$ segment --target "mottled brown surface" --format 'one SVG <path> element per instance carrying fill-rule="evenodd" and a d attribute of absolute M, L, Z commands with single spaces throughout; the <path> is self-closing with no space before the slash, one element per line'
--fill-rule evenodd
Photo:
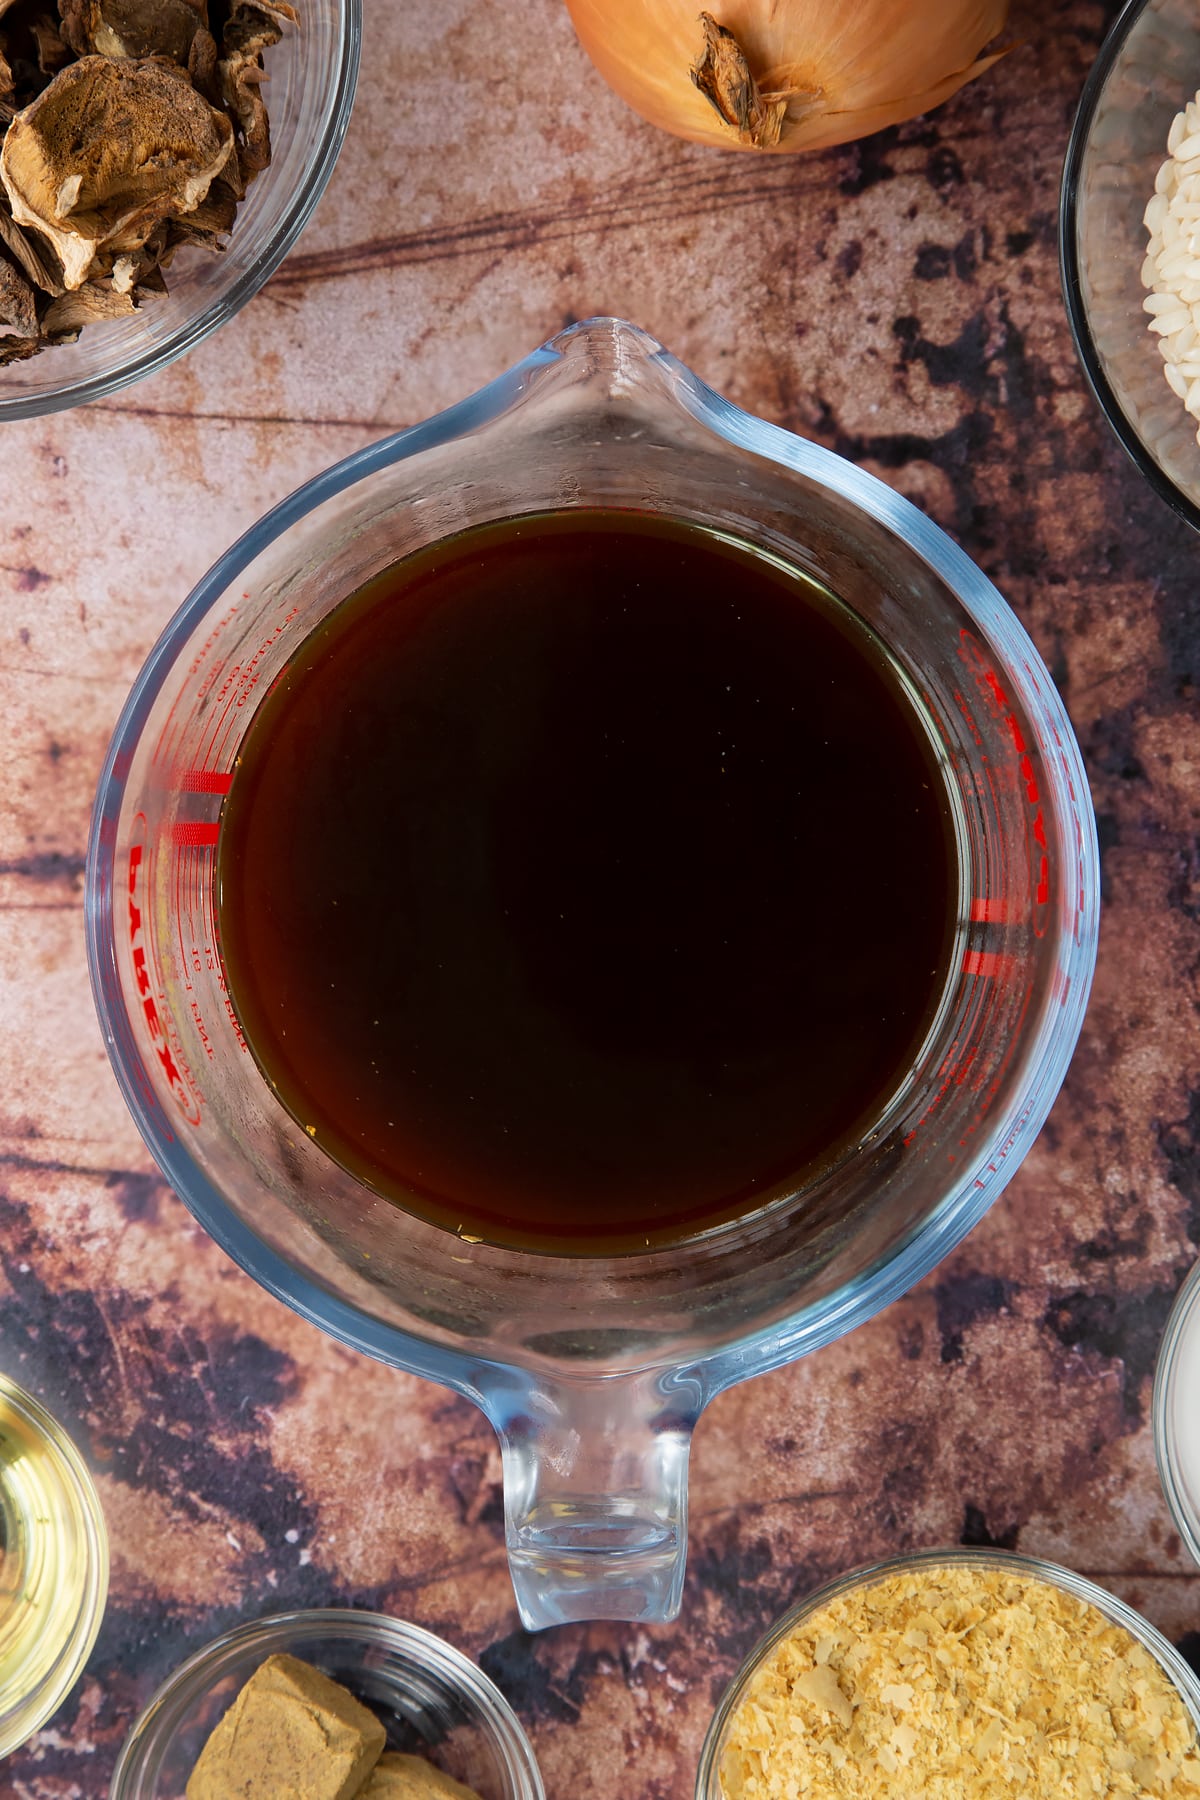
<path fill-rule="evenodd" d="M 1083 387 L 1061 308 L 1055 260 L 1056 185 L 1073 107 L 1114 4 L 1017 5 L 1025 47 L 935 115 L 857 147 L 791 162 L 725 158 L 672 142 L 630 116 L 594 77 L 554 0 L 531 0 L 511 40 L 491 0 L 440 0 L 418 7 L 371 4 L 359 103 L 340 168 L 300 248 L 262 295 L 190 358 L 106 404 L 6 429 L 0 449 L 0 984 L 0 1365 L 41 1393 L 88 1449 L 110 1522 L 114 1580 L 104 1628 L 84 1681 L 42 1735 L 0 1770 L 0 1792 L 24 1800 L 98 1800 L 134 1712 L 181 1656 L 236 1620 L 299 1602 L 380 1605 L 432 1627 L 484 1661 L 532 1732 L 550 1793 L 684 1800 L 715 1696 L 761 1627 L 816 1580 L 867 1557 L 918 1545 L 997 1539 L 1097 1575 L 1186 1645 L 1200 1643 L 1200 1581 L 1172 1532 L 1155 1476 L 1148 1413 L 1152 1361 L 1167 1308 L 1200 1239 L 1200 712 L 1200 546 L 1127 467 Z M 693 1459 L 691 1557 L 682 1619 L 656 1631 L 597 1625 L 529 1637 L 518 1631 L 502 1548 L 496 1444 L 470 1405 L 345 1352 L 263 1294 L 209 1243 L 155 1176 L 111 1078 L 86 989 L 80 884 L 90 795 L 119 706 L 160 626 L 215 556 L 264 509 L 330 460 L 465 395 L 571 318 L 602 310 L 632 317 L 739 403 L 847 453 L 924 505 L 996 579 L 1044 651 L 1078 727 L 1100 816 L 1107 906 L 1095 998 L 1066 1088 L 1039 1143 L 1002 1202 L 946 1266 L 866 1328 L 801 1365 L 727 1394 L 700 1423 Z M 222 375 L 234 360 L 254 373 L 231 391 Z"/>

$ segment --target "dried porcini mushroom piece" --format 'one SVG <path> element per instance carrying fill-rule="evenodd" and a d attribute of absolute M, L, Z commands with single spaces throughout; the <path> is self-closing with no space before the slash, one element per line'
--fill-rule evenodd
<path fill-rule="evenodd" d="M 0 0 L 0 52 L 4 52 L 5 56 L 16 54 L 9 43 L 13 35 L 13 26 L 20 31 L 20 14 L 14 14 L 12 8 L 22 4 L 22 12 L 27 8 L 27 0 Z M 12 14 L 5 24 L 4 13 Z M 0 84 L 0 93 L 5 91 Z M 9 79 L 11 79 L 11 70 L 9 70 Z"/>
<path fill-rule="evenodd" d="M 46 294 L 55 295 L 63 291 L 63 284 L 57 262 L 51 253 L 40 255 L 29 236 L 12 218 L 6 194 L 0 189 L 0 241 L 33 285 Z"/>
<path fill-rule="evenodd" d="M 42 74 L 53 75 L 71 59 L 70 49 L 63 40 L 56 24 L 49 14 L 42 14 L 30 20 L 30 29 L 36 44 L 38 66 Z"/>
<path fill-rule="evenodd" d="M 221 33 L 221 54 L 216 67 L 222 100 L 238 127 L 238 164 L 246 183 L 270 163 L 270 143 L 268 115 L 260 89 L 264 76 L 262 52 L 280 42 L 286 24 L 296 24 L 296 13 L 290 5 L 270 0 L 234 0 Z"/>
<path fill-rule="evenodd" d="M 191 0 L 58 0 L 63 34 L 77 57 L 94 53 L 121 59 L 138 59 L 154 56 L 169 60 L 187 68 L 194 40 L 199 32 L 207 33 L 206 9 L 203 0 L 194 5 Z"/>
<path fill-rule="evenodd" d="M 61 36 L 55 12 L 55 0 L 13 0 L 9 6 L 0 10 L 0 52 L 7 69 L 7 76 L 0 84 L 0 90 L 14 112 L 28 105 L 45 87 L 55 72 L 71 59 L 71 51 Z"/>
<path fill-rule="evenodd" d="M 261 51 L 279 42 L 287 26 L 298 24 L 298 15 L 288 0 L 229 0 L 221 30 L 222 45 L 227 55 L 236 48 L 244 52 L 252 49 Z"/>
<path fill-rule="evenodd" d="M 95 35 L 101 27 L 99 0 L 59 0 L 59 9 L 62 33 L 68 45 L 77 57 L 95 53 Z"/>
<path fill-rule="evenodd" d="M 187 59 L 187 71 L 196 89 L 215 104 L 220 98 L 216 74 L 217 46 L 208 28 L 202 27 L 193 35 Z"/>
<path fill-rule="evenodd" d="M 22 271 L 0 252 L 0 328 L 7 328 L 4 335 L 14 334 L 22 339 L 37 335 L 38 327 L 34 288 Z"/>
<path fill-rule="evenodd" d="M 73 339 L 86 324 L 99 320 L 116 318 L 130 314 L 136 310 L 131 291 L 120 291 L 114 284 L 88 283 L 79 289 L 65 294 L 52 301 L 41 320 L 43 335 L 54 342 Z"/>
<path fill-rule="evenodd" d="M 232 228 L 237 207 L 245 191 L 235 192 L 222 176 L 215 181 L 204 201 L 189 213 L 168 223 L 168 243 L 173 246 L 187 242 L 218 251 Z"/>
<path fill-rule="evenodd" d="M 160 266 L 169 259 L 171 221 L 162 223 L 139 249 L 119 252 L 102 258 L 102 268 L 109 283 L 116 292 L 136 295 L 151 285 L 159 292 L 156 277 Z"/>
<path fill-rule="evenodd" d="M 258 59 L 222 59 L 216 65 L 223 100 L 236 121 L 238 132 L 237 160 L 245 183 L 269 164 L 270 156 L 269 120 L 260 89 L 264 74 Z"/>
<path fill-rule="evenodd" d="M 31 30 L 36 43 L 39 68 L 40 72 L 47 75 L 53 75 L 72 60 L 72 53 L 62 37 L 57 20 L 49 13 L 42 13 L 31 21 Z"/>
<path fill-rule="evenodd" d="M 99 250 L 138 248 L 161 220 L 191 211 L 205 196 L 233 150 L 233 134 L 229 119 L 198 95 L 184 76 L 166 63 L 87 56 L 62 70 L 38 99 L 14 118 L 0 151 L 0 172 L 16 222 L 29 227 L 52 246 L 62 266 L 64 287 L 76 290 L 87 278 Z"/>
<path fill-rule="evenodd" d="M 36 354 L 42 347 L 43 341 L 40 336 L 25 338 L 13 336 L 0 338 L 0 368 L 17 362 L 26 360 Z"/>

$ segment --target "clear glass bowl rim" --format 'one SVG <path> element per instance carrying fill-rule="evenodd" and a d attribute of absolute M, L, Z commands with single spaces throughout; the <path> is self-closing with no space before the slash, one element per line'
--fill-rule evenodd
<path fill-rule="evenodd" d="M 1159 1479 L 1174 1523 L 1193 1561 L 1200 1563 L 1200 1521 L 1195 1506 L 1189 1501 L 1176 1456 L 1173 1413 L 1174 1385 L 1181 1343 L 1187 1330 L 1200 1324 L 1195 1315 L 1200 1299 L 1200 1264 L 1199 1260 L 1188 1273 L 1172 1305 L 1160 1344 L 1156 1362 L 1152 1401 L 1153 1438 Z"/>
<path fill-rule="evenodd" d="M 1041 1581 L 1092 1605 L 1112 1622 L 1125 1628 L 1153 1656 L 1177 1688 L 1200 1737 L 1200 1680 L 1176 1649 L 1152 1624 L 1112 1593 L 1075 1572 L 1041 1558 L 997 1549 L 966 1546 L 910 1552 L 859 1566 L 827 1582 L 787 1610 L 754 1645 L 737 1670 L 717 1706 L 702 1745 L 695 1786 L 695 1800 L 711 1800 L 722 1793 L 717 1763 L 724 1729 L 744 1694 L 748 1682 L 777 1644 L 805 1618 L 841 1594 L 897 1574 L 930 1567 L 999 1567 L 1018 1575 Z"/>
<path fill-rule="evenodd" d="M 322 195 L 337 161 L 353 109 L 360 65 L 364 0 L 336 0 L 342 19 L 340 56 L 322 131 L 314 144 L 305 180 L 290 197 L 272 233 L 246 268 L 196 317 L 180 324 L 163 342 L 104 373 L 86 376 L 49 391 L 0 393 L 0 422 L 39 417 L 107 397 L 163 368 L 201 343 L 258 293 L 289 254 Z"/>
<path fill-rule="evenodd" d="M 1179 489 L 1148 452 L 1137 429 L 1124 412 L 1104 372 L 1090 326 L 1082 290 L 1077 243 L 1077 201 L 1083 161 L 1097 107 L 1105 87 L 1124 50 L 1130 33 L 1154 0 L 1129 0 L 1111 27 L 1084 84 L 1072 126 L 1062 172 L 1059 207 L 1059 256 L 1061 285 L 1068 322 L 1076 353 L 1091 391 L 1115 436 L 1150 487 L 1187 523 L 1200 532 L 1200 507 Z"/>
<path fill-rule="evenodd" d="M 456 1647 L 421 1626 L 380 1613 L 345 1608 L 295 1610 L 244 1622 L 209 1642 L 176 1667 L 155 1692 L 131 1727 L 113 1772 L 108 1800 L 148 1800 L 156 1789 L 143 1786 L 145 1775 L 157 1773 L 149 1764 L 167 1748 L 180 1721 L 197 1696 L 223 1676 L 248 1651 L 297 1653 L 305 1642 L 339 1637 L 368 1646 L 382 1645 L 415 1654 L 465 1700 L 472 1714 L 485 1722 L 488 1737 L 502 1763 L 511 1788 L 510 1800 L 544 1800 L 544 1789 L 532 1746 L 512 1707 L 487 1675 Z"/>
<path fill-rule="evenodd" d="M 192 1160 L 178 1136 L 166 1142 L 135 1078 L 140 1056 L 124 1011 L 111 934 L 112 884 L 106 885 L 105 818 L 118 810 L 129 757 L 174 658 L 200 619 L 264 548 L 311 511 L 383 468 L 482 428 L 516 405 L 539 368 L 562 361 L 573 341 L 597 331 L 623 333 L 672 385 L 679 404 L 714 435 L 830 488 L 903 541 L 950 587 L 972 620 L 1012 669 L 1022 671 L 1021 697 L 1054 747 L 1079 829 L 1077 935 L 1065 949 L 1060 1010 L 1030 1046 L 1028 1084 L 975 1148 L 957 1183 L 902 1245 L 820 1302 L 800 1307 L 787 1321 L 754 1330 L 703 1359 L 707 1398 L 744 1374 L 762 1373 L 832 1341 L 900 1297 L 953 1249 L 987 1211 L 1016 1169 L 1004 1148 L 1018 1131 L 1032 1142 L 1049 1113 L 1076 1045 L 1091 985 L 1098 939 L 1099 851 L 1087 776 L 1069 719 L 1035 645 L 989 579 L 945 532 L 901 494 L 832 451 L 746 412 L 714 391 L 647 333 L 623 320 L 601 317 L 575 322 L 475 393 L 428 419 L 367 446 L 319 473 L 261 518 L 214 563 L 161 634 L 136 680 L 118 721 L 99 780 L 89 839 L 84 908 L 89 973 L 105 1043 L 125 1102 L 162 1172 L 212 1238 L 261 1285 L 319 1328 L 385 1362 L 441 1382 L 488 1408 L 480 1382 L 488 1372 L 478 1355 L 426 1342 L 379 1321 L 330 1293 L 259 1240 Z"/>
<path fill-rule="evenodd" d="M 58 1475 L 77 1499 L 83 1530 L 85 1577 L 79 1612 L 41 1686 L 8 1710 L 0 1709 L 0 1761 L 30 1739 L 57 1711 L 82 1671 L 98 1636 L 106 1605 L 109 1579 L 109 1544 L 103 1511 L 91 1474 L 74 1442 L 44 1405 L 8 1375 L 0 1372 L 0 1393 L 46 1442 L 56 1458 Z M 30 1655 L 41 1647 L 39 1640 L 30 1646 Z M 16 1671 L 6 1671 L 7 1680 L 12 1680 Z"/>

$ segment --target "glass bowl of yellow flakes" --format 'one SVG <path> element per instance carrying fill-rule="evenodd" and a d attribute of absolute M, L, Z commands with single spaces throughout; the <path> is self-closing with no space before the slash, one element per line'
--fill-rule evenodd
<path fill-rule="evenodd" d="M 1200 1683 L 1178 1652 L 1136 1612 L 1092 1582 L 1052 1564 L 1003 1552 L 972 1550 L 923 1552 L 861 1568 L 821 1588 L 783 1616 L 748 1656 L 717 1709 L 701 1752 L 696 1800 L 978 1800 L 1086 1800 L 1123 1794 L 1150 1800 L 1200 1800 Z"/>

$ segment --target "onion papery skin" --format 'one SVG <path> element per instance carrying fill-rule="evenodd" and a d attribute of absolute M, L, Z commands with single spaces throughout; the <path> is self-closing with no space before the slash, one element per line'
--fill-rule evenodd
<path fill-rule="evenodd" d="M 639 114 L 674 135 L 712 146 L 779 154 L 843 144 L 931 110 L 1006 54 L 1006 49 L 982 54 L 1006 25 L 1010 0 L 726 0 L 711 16 L 736 38 L 763 95 L 794 91 L 776 144 L 745 143 L 695 85 L 690 74 L 704 46 L 699 0 L 564 0 L 581 41 L 603 78 Z"/>

